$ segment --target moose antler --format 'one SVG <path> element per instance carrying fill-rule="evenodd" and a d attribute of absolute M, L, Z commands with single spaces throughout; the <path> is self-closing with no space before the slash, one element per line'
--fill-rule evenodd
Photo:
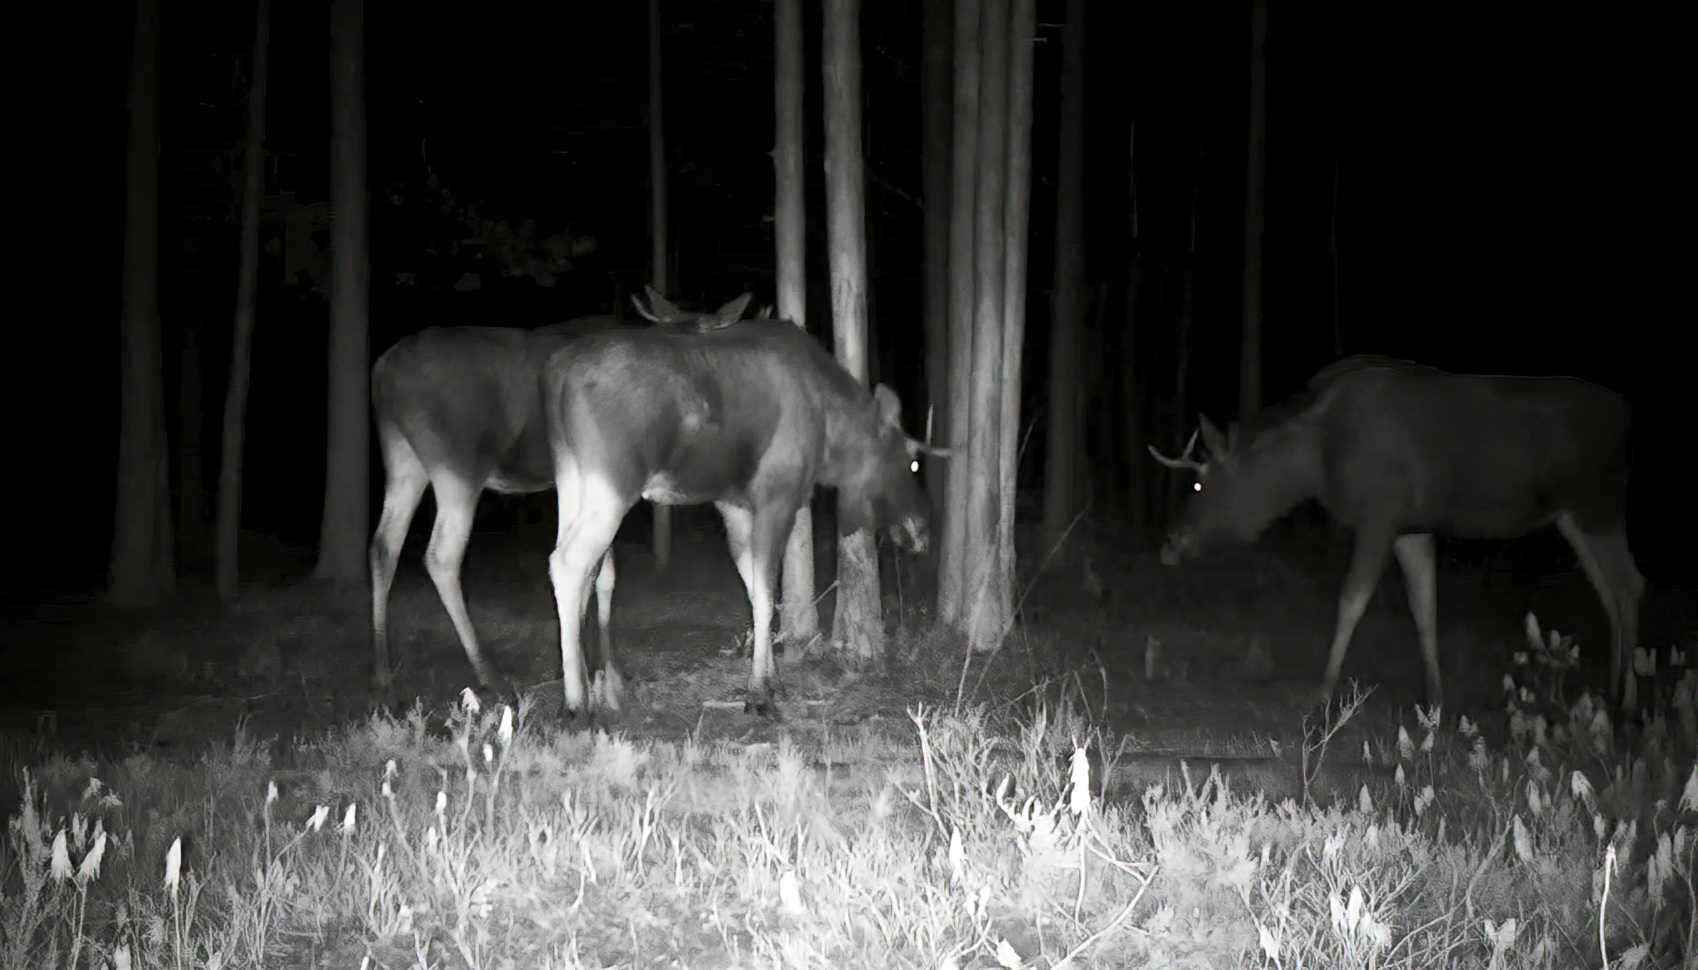
<path fill-rule="evenodd" d="M 1205 463 L 1192 457 L 1192 453 L 1198 437 L 1198 431 L 1194 431 L 1188 442 L 1183 454 L 1178 458 L 1169 458 L 1157 451 L 1152 444 L 1148 448 L 1153 457 L 1166 467 L 1177 469 L 1201 469 Z"/>

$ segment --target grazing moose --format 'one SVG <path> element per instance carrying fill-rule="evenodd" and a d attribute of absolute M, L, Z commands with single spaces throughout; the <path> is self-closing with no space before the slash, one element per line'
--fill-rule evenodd
<path fill-rule="evenodd" d="M 1318 372 L 1298 396 L 1223 434 L 1204 417 L 1201 429 L 1210 455 L 1206 462 L 1189 458 L 1196 435 L 1179 460 L 1155 456 L 1168 467 L 1196 469 L 1199 488 L 1162 555 L 1169 563 L 1215 540 L 1248 541 L 1297 502 L 1316 497 L 1337 523 L 1354 530 L 1354 555 L 1340 595 L 1337 620 L 1321 694 L 1331 696 L 1353 633 L 1392 549 L 1401 563 L 1423 653 L 1428 703 L 1442 701 L 1437 651 L 1435 534 L 1463 538 L 1514 538 L 1554 523 L 1574 549 L 1611 622 L 1611 696 L 1622 699 L 1625 656 L 1635 645 L 1642 581 L 1628 547 L 1624 519 L 1629 460 L 1628 407 L 1620 396 L 1574 378 L 1453 375 L 1404 361 L 1360 355 L 1337 362 Z M 1625 703 L 1633 701 L 1629 680 Z"/>
<path fill-rule="evenodd" d="M 765 711 L 772 681 L 771 633 L 775 571 L 796 513 L 819 483 L 838 487 L 838 522 L 844 534 L 875 525 L 897 526 L 899 541 L 917 550 L 925 544 L 925 497 L 911 471 L 911 459 L 923 446 L 902 432 L 898 397 L 884 385 L 870 393 L 811 337 L 787 321 L 749 321 L 728 329 L 699 333 L 635 330 L 607 331 L 582 338 L 553 353 L 543 376 L 544 400 L 560 505 L 559 537 L 549 563 L 561 624 L 564 689 L 568 714 L 587 710 L 588 694 L 580 637 L 592 573 L 607 551 L 623 516 L 639 497 L 663 504 L 715 503 L 724 518 L 733 557 L 752 604 L 754 655 L 745 707 Z M 616 710 L 621 680 L 607 658 L 605 703 Z"/>
<path fill-rule="evenodd" d="M 503 682 L 481 652 L 462 594 L 460 571 L 478 500 L 485 488 L 514 495 L 554 488 L 554 464 L 549 454 L 539 383 L 548 356 L 574 340 L 620 326 L 614 318 L 600 315 L 533 330 L 490 328 L 430 328 L 402 339 L 376 360 L 372 370 L 372 402 L 386 479 L 382 513 L 370 550 L 375 658 L 379 686 L 387 691 L 391 674 L 387 632 L 387 602 L 403 540 L 427 485 L 434 489 L 437 511 L 424 562 L 481 686 L 501 690 Z M 650 308 L 632 298 L 642 316 L 668 329 L 713 330 L 738 322 L 751 296 L 746 294 L 709 314 L 683 312 L 649 287 Z M 614 574 L 610 563 L 598 580 L 602 647 L 609 648 L 607 624 Z"/>

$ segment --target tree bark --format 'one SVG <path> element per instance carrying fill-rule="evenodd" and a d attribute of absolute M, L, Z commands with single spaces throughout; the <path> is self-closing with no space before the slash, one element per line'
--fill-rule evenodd
<path fill-rule="evenodd" d="M 1033 37 L 1036 31 L 1036 0 L 1013 0 L 1007 27 L 1008 86 L 1007 95 L 1008 126 L 1006 147 L 1007 167 L 1003 218 L 1004 262 L 1001 330 L 1002 358 L 999 386 L 1001 396 L 999 473 L 1000 503 L 997 538 L 996 583 L 1007 599 L 998 641 L 1013 624 L 1017 563 L 1015 539 L 1017 476 L 1021 445 L 1021 368 L 1026 316 L 1032 108 Z"/>
<path fill-rule="evenodd" d="M 943 622 L 960 627 L 966 618 L 968 594 L 968 524 L 962 502 L 971 482 L 969 438 L 975 287 L 975 204 L 977 188 L 981 0 L 955 0 L 954 37 L 954 104 L 949 246 L 948 343 L 949 436 L 944 441 L 956 451 L 945 463 L 947 502 L 936 511 L 941 518 L 939 561 L 938 616 Z"/>
<path fill-rule="evenodd" d="M 824 3 L 822 56 L 824 79 L 823 111 L 826 119 L 826 164 L 827 214 L 835 353 L 851 375 L 864 382 L 867 377 L 866 259 L 864 213 L 864 163 L 861 151 L 861 78 L 858 0 L 828 0 Z M 836 608 L 832 634 L 832 650 L 864 661 L 882 656 L 884 642 L 877 559 L 872 530 L 863 529 L 841 538 L 839 545 Z"/>
<path fill-rule="evenodd" d="M 1198 205 L 1202 173 L 1200 165 L 1193 182 L 1186 261 L 1183 272 L 1181 314 L 1178 340 L 1174 402 L 1174 430 L 1170 442 L 1174 448 L 1184 447 L 1195 424 L 1192 415 L 1189 388 L 1189 376 L 1197 268 L 1196 238 Z M 1180 505 L 1191 483 L 1182 475 L 1164 475 L 1165 487 L 1163 494 L 1163 521 L 1170 519 Z"/>
<path fill-rule="evenodd" d="M 1003 327 L 1008 110 L 1008 0 L 984 0 L 980 20 L 981 62 L 979 100 L 977 186 L 974 210 L 975 292 L 969 422 L 968 484 L 965 497 L 967 526 L 967 634 L 971 650 L 986 653 L 998 646 L 1010 622 L 1011 596 L 998 555 L 1000 507 Z"/>
<path fill-rule="evenodd" d="M 805 233 L 802 104 L 804 94 L 802 16 L 800 0 L 774 0 L 775 31 L 775 230 L 777 309 L 779 317 L 806 329 Z M 787 642 L 808 642 L 819 635 L 818 612 L 814 602 L 815 588 L 813 526 L 810 503 L 800 507 L 784 555 L 780 633 Z"/>
<path fill-rule="evenodd" d="M 332 207 L 332 284 L 330 318 L 327 472 L 324 513 L 316 578 L 329 581 L 350 598 L 368 582 L 366 546 L 370 534 L 368 476 L 370 412 L 369 392 L 368 295 L 369 274 L 365 164 L 365 113 L 363 71 L 363 0 L 333 0 L 331 11 Z"/>
<path fill-rule="evenodd" d="M 234 601 L 238 588 L 238 543 L 246 406 L 249 387 L 249 372 L 256 307 L 261 202 L 264 186 L 264 157 L 270 0 L 258 0 L 255 46 L 247 116 L 239 278 L 234 319 L 230 369 L 223 419 L 215 551 L 215 583 L 220 600 Z"/>
<path fill-rule="evenodd" d="M 126 198 L 120 369 L 121 401 L 116 511 L 108 590 L 113 603 L 121 607 L 153 606 L 173 589 L 175 567 L 172 544 L 158 293 L 159 67 L 159 24 L 156 0 L 138 0 L 133 40 L 130 88 L 130 126 L 126 165 Z"/>
<path fill-rule="evenodd" d="M 922 184 L 924 210 L 923 322 L 925 337 L 925 363 L 930 421 L 928 431 L 938 441 L 950 441 L 952 422 L 949 392 L 949 299 L 951 83 L 951 0 L 923 0 L 922 103 Z M 927 466 L 926 482 L 935 531 L 946 513 L 947 466 L 935 461 Z M 925 571 L 937 582 L 937 551 L 930 555 Z"/>
<path fill-rule="evenodd" d="M 1263 250 L 1265 216 L 1266 98 L 1266 68 L 1267 0 L 1253 0 L 1251 94 L 1245 213 L 1245 248 L 1240 373 L 1239 420 L 1245 421 L 1261 410 L 1261 342 Z"/>
<path fill-rule="evenodd" d="M 1127 419 L 1129 465 L 1127 471 L 1127 515 L 1136 530 L 1149 525 L 1154 463 L 1147 458 L 1146 447 L 1151 431 L 1157 428 L 1149 406 L 1154 400 L 1143 381 L 1138 364 L 1138 309 L 1142 279 L 1142 259 L 1136 169 L 1136 123 L 1128 132 L 1128 209 L 1130 249 L 1125 301 L 1125 324 L 1121 353 L 1123 406 Z M 1099 302 L 1098 313 L 1102 313 L 1103 307 Z"/>
<path fill-rule="evenodd" d="M 651 187 L 652 284 L 658 292 L 671 297 L 666 263 L 668 244 L 667 195 L 662 107 L 661 24 L 658 0 L 648 0 L 649 96 L 649 156 Z M 651 547 L 658 566 L 663 568 L 669 565 L 673 517 L 671 507 L 651 502 L 653 529 Z"/>
<path fill-rule="evenodd" d="M 1082 229 L 1083 86 L 1084 0 L 1068 0 L 1062 37 L 1064 61 L 1058 159 L 1054 286 L 1050 311 L 1049 403 L 1044 482 L 1044 554 L 1059 546 L 1078 507 L 1079 419 L 1082 392 L 1079 353 L 1083 309 L 1085 246 Z"/>

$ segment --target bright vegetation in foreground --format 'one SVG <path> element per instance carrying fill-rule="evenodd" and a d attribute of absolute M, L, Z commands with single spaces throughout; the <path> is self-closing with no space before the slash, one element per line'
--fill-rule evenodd
<path fill-rule="evenodd" d="M 1363 748 L 1378 777 L 1344 805 L 1273 804 L 1200 771 L 1122 796 L 1101 766 L 1131 746 L 1112 742 L 1063 706 L 1007 729 L 979 712 L 916 711 L 896 735 L 860 734 L 820 745 L 640 744 L 601 733 L 563 733 L 508 709 L 456 708 L 442 724 L 418 711 L 401 722 L 378 718 L 296 749 L 285 771 L 238 725 L 233 741 L 186 765 L 139 754 L 121 762 L 12 761 L 10 777 L 26 779 L 4 843 L 0 954 L 5 967 L 919 967 L 1600 967 L 1663 967 L 1693 952 L 1698 773 L 1693 767 L 1698 673 L 1662 685 L 1663 706 L 1625 762 L 1606 715 L 1587 696 L 1566 707 L 1555 702 L 1571 648 L 1553 636 L 1520 671 L 1505 724 L 1421 724 Z M 1340 754 L 1319 740 L 1286 760 L 1293 773 Z M 1311 737 L 1323 738 L 1354 713 L 1348 705 Z"/>

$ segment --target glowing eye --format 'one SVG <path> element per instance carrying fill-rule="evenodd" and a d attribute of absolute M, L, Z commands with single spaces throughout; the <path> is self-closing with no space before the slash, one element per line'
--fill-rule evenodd
<path fill-rule="evenodd" d="M 1193 483 L 1192 487 L 1194 492 L 1199 492 L 1203 491 L 1203 483 L 1199 481 Z"/>
<path fill-rule="evenodd" d="M 910 461 L 910 469 L 911 473 L 917 473 L 920 468 L 920 463 L 916 457 Z"/>

